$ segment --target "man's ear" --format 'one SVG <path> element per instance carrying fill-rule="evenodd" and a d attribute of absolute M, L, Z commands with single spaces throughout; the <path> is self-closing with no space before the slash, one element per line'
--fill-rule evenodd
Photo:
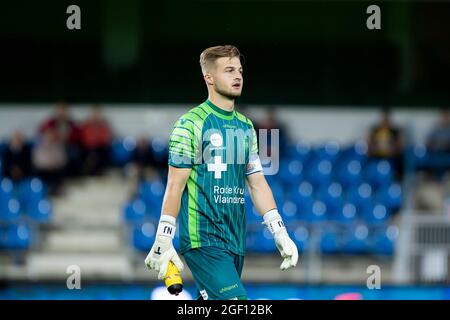
<path fill-rule="evenodd" d="M 211 74 L 207 73 L 205 73 L 204 77 L 205 81 L 207 84 L 208 85 L 213 85 L 214 81 L 213 80 L 213 76 L 212 78 Z"/>

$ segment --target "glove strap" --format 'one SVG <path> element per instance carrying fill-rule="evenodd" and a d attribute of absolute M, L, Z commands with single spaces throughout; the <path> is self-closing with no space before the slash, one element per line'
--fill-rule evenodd
<path fill-rule="evenodd" d="M 277 209 L 273 209 L 269 211 L 263 216 L 264 221 L 263 223 L 268 227 L 269 231 L 273 234 L 277 233 L 279 230 L 286 229 L 283 221 Z"/>
<path fill-rule="evenodd" d="M 176 230 L 176 220 L 173 216 L 167 215 L 161 215 L 160 221 L 159 222 L 157 231 L 156 236 L 165 236 L 174 239 L 175 234 Z"/>

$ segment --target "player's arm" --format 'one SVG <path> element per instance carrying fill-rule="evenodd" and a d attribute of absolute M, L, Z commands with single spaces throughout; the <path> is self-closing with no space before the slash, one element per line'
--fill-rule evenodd
<path fill-rule="evenodd" d="M 176 220 L 180 207 L 182 194 L 191 171 L 191 168 L 178 168 L 169 166 L 168 177 L 166 188 L 161 211 L 161 215 L 156 235 L 156 239 L 145 260 L 145 263 L 149 269 L 153 269 L 158 272 L 158 278 L 162 280 L 165 275 L 170 261 L 172 261 L 181 272 L 184 266 L 173 246 L 173 240 L 176 230 Z"/>
<path fill-rule="evenodd" d="M 287 232 L 282 219 L 278 212 L 272 192 L 267 182 L 263 173 L 263 169 L 258 154 L 258 147 L 256 133 L 252 124 L 251 141 L 251 146 L 250 155 L 246 171 L 246 179 L 252 201 L 256 208 L 259 214 L 263 216 L 264 223 L 273 235 L 277 247 L 284 259 L 280 267 L 283 270 L 296 266 L 298 259 L 298 251 L 296 245 L 290 238 Z"/>
<path fill-rule="evenodd" d="M 261 215 L 272 210 L 277 208 L 271 189 L 266 180 L 262 171 L 260 171 L 247 176 L 247 184 L 249 188 L 251 199 L 257 210 Z"/>
<path fill-rule="evenodd" d="M 190 168 L 177 168 L 169 165 L 167 184 L 163 200 L 161 214 L 164 215 L 168 215 L 177 218 L 181 203 L 181 197 L 192 169 Z"/>
<path fill-rule="evenodd" d="M 145 263 L 149 269 L 155 269 L 158 273 L 158 278 L 162 279 L 166 274 L 169 262 L 172 261 L 181 272 L 183 265 L 173 246 L 173 239 L 175 235 L 176 227 L 176 219 L 180 209 L 182 194 L 192 169 L 194 161 L 194 123 L 185 120 L 182 116 L 174 125 L 169 141 L 169 168 L 166 189 L 161 210 L 161 215 L 158 227 L 155 241 L 145 261 Z"/>
<path fill-rule="evenodd" d="M 272 234 L 273 234 L 276 245 L 281 255 L 284 259 L 280 267 L 283 270 L 296 266 L 298 259 L 298 250 L 294 242 L 290 238 L 282 219 L 277 209 L 275 201 L 271 190 L 262 172 L 262 171 L 247 175 L 247 183 L 252 201 L 258 211 L 263 217 L 264 223 Z"/>

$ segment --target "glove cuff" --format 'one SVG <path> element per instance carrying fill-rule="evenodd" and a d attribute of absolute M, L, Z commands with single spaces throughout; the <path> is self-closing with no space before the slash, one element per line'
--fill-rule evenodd
<path fill-rule="evenodd" d="M 286 230 L 284 223 L 277 209 L 272 209 L 263 215 L 264 222 L 263 222 L 268 228 L 271 233 L 274 234 L 283 229 Z"/>
<path fill-rule="evenodd" d="M 161 215 L 156 235 L 159 236 L 165 236 L 174 239 L 175 234 L 176 230 L 176 221 L 175 217 L 168 215 Z"/>

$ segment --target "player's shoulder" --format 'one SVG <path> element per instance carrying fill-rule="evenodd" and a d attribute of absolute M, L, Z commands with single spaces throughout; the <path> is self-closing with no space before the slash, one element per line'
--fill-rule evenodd
<path fill-rule="evenodd" d="M 235 110 L 235 115 L 238 120 L 244 123 L 248 126 L 252 128 L 254 127 L 253 124 L 253 123 L 248 117 L 241 113 Z"/>
<path fill-rule="evenodd" d="M 203 104 L 201 104 L 191 108 L 177 119 L 175 126 L 190 127 L 195 126 L 198 127 L 202 127 L 204 122 L 208 116 L 209 114 L 207 110 Z"/>

